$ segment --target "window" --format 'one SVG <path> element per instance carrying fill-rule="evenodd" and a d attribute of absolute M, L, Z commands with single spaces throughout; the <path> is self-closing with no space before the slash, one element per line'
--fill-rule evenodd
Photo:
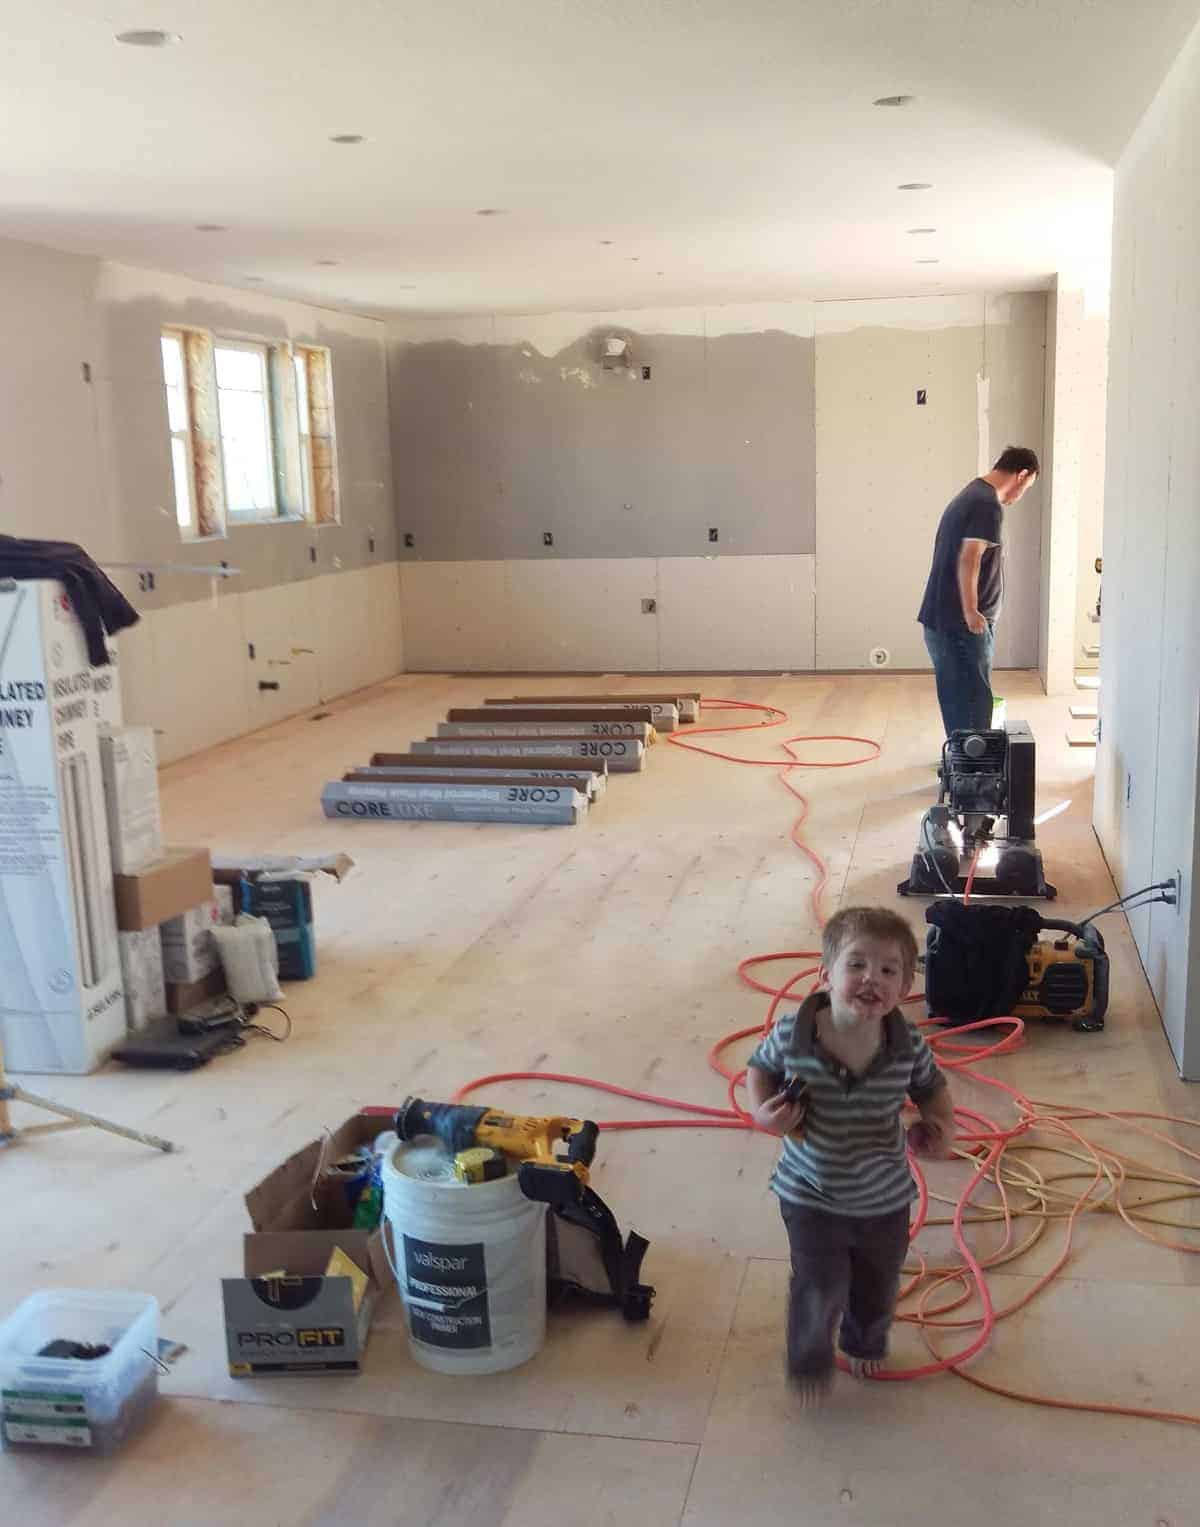
<path fill-rule="evenodd" d="M 160 343 L 176 512 L 181 537 L 186 539 L 225 535 L 227 523 L 306 521 L 320 525 L 340 522 L 330 353 L 326 348 L 252 338 L 214 336 L 202 330 L 170 327 L 162 329 Z"/>
<path fill-rule="evenodd" d="M 176 517 L 182 536 L 191 538 L 198 534 L 193 491 L 194 471 L 189 413 L 187 371 L 182 334 L 166 330 L 161 337 L 162 365 L 166 395 L 175 501 Z"/>
<path fill-rule="evenodd" d="M 214 346 L 219 420 L 228 514 L 232 518 L 253 519 L 274 518 L 279 512 L 276 489 L 267 352 L 266 345 L 219 339 Z"/>

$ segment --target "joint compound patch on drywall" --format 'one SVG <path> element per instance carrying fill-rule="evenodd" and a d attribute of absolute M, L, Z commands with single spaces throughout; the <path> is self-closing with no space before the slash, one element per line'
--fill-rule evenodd
<path fill-rule="evenodd" d="M 817 302 L 816 307 L 816 331 L 818 335 L 846 333 L 868 328 L 898 329 L 912 331 L 941 330 L 960 327 L 984 327 L 987 314 L 987 299 L 981 295 L 938 296 L 916 298 L 868 299 L 833 302 Z"/>
<path fill-rule="evenodd" d="M 593 388 L 598 384 L 592 372 L 583 367 L 578 366 L 570 367 L 562 366 L 560 370 L 560 375 L 563 381 L 573 381 L 585 388 Z"/>
<path fill-rule="evenodd" d="M 991 468 L 990 431 L 990 379 L 982 370 L 976 377 L 977 393 L 977 423 L 978 455 L 977 460 L 979 475 L 983 475 Z"/>

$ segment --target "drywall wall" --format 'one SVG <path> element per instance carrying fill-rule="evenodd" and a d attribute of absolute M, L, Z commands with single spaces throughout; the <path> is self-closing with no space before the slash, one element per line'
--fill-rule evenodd
<path fill-rule="evenodd" d="M 871 650 L 883 647 L 901 669 L 929 666 L 916 614 L 927 576 L 937 523 L 946 503 L 1008 443 L 1042 447 L 1045 370 L 1045 295 L 1034 293 L 995 297 L 956 297 L 818 304 L 816 323 L 816 470 L 817 566 L 816 659 L 818 668 L 849 669 L 869 667 Z M 1038 657 L 1037 615 L 1040 592 L 1041 491 L 1037 485 L 1005 515 L 1006 597 L 996 636 L 996 667 L 1035 667 Z"/>
<path fill-rule="evenodd" d="M 1043 294 L 1010 297 L 900 300 L 892 303 L 751 305 L 743 308 L 407 321 L 389 326 L 389 371 L 399 524 L 409 662 L 419 667 L 498 667 L 494 640 L 473 652 L 469 632 L 490 628 L 495 612 L 441 608 L 433 591 L 449 585 L 464 595 L 490 562 L 550 563 L 578 627 L 595 618 L 596 630 L 561 647 L 556 601 L 531 590 L 528 605 L 507 605 L 520 633 L 507 646 L 532 653 L 536 666 L 733 668 L 866 667 L 871 646 L 889 647 L 895 666 L 928 666 L 915 617 L 940 509 L 1003 442 L 1041 444 L 1045 317 Z M 1034 493 L 1009 520 L 1009 602 L 996 653 L 1001 664 L 1030 667 L 1037 659 L 1038 499 Z M 610 334 L 629 341 L 632 368 L 603 370 L 603 342 Z M 601 650 L 615 610 L 632 620 L 607 659 Z M 633 570 L 618 584 L 615 566 L 625 560 L 656 564 L 656 571 Z M 639 601 L 662 594 L 649 631 Z M 871 609 L 875 632 L 864 641 L 863 604 Z M 925 387 L 930 403 L 916 410 L 915 387 Z M 518 585 L 499 580 L 506 601 Z"/>
<path fill-rule="evenodd" d="M 384 328 L 374 321 L 12 242 L 0 242 L 0 324 L 6 340 L 5 364 L 0 370 L 0 530 L 13 534 L 79 542 L 101 563 L 142 562 L 195 566 L 227 563 L 238 572 L 217 588 L 208 578 L 158 571 L 151 589 L 133 571 L 111 571 L 144 618 L 119 644 L 129 719 L 158 727 L 163 757 L 179 756 L 399 671 L 402 666 Z M 181 540 L 175 518 L 159 337 L 165 324 L 193 325 L 225 335 L 324 344 L 332 353 L 342 522 L 324 527 L 285 521 L 230 528 L 227 537 L 191 543 Z"/>
<path fill-rule="evenodd" d="M 1200 29 L 1190 38 L 1118 164 L 1115 189 L 1111 313 L 1111 360 L 1107 422 L 1108 452 L 1104 512 L 1100 721 L 1095 800 L 1095 827 L 1122 894 L 1182 870 L 1184 885 L 1179 909 L 1161 905 L 1130 913 L 1130 923 L 1182 1075 L 1200 1080 L 1200 900 L 1192 892 L 1197 871 L 1197 754 L 1200 713 L 1200 515 L 1200 435 L 1195 424 L 1200 411 L 1200 271 L 1194 255 L 1200 243 Z"/>
<path fill-rule="evenodd" d="M 414 562 L 401 565 L 406 667 L 408 671 L 633 671 L 808 670 L 814 659 L 814 558 L 801 556 Z"/>
<path fill-rule="evenodd" d="M 393 458 L 400 463 L 398 509 L 401 529 L 413 542 L 401 555 L 408 561 L 696 556 L 718 548 L 721 556 L 811 553 L 813 547 L 812 304 L 773 307 L 469 320 L 450 324 L 422 320 L 392 326 L 390 352 Z M 606 371 L 600 361 L 607 336 L 622 337 L 629 346 L 629 364 Z"/>
<path fill-rule="evenodd" d="M 1094 618 L 1101 583 L 1094 564 L 1101 554 L 1108 358 L 1108 259 L 1086 273 L 1060 274 L 1047 298 L 1046 441 L 1043 463 L 1042 577 L 1039 669 L 1047 694 L 1072 693 L 1076 671 L 1097 669 L 1099 660 L 1088 652 L 1100 639 Z"/>

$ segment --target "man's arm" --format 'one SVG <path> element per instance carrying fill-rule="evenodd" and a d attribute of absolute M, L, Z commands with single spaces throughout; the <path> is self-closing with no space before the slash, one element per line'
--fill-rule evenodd
<path fill-rule="evenodd" d="M 980 539 L 968 538 L 960 542 L 957 566 L 957 582 L 964 619 L 969 630 L 975 634 L 983 634 L 988 622 L 978 609 L 978 580 L 983 553 L 989 543 Z"/>

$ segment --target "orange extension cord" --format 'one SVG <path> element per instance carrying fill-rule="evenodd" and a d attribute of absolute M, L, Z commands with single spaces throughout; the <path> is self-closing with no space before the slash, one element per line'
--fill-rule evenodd
<path fill-rule="evenodd" d="M 885 1370 L 872 1377 L 886 1381 L 916 1379 L 947 1371 L 984 1390 L 1028 1404 L 1200 1426 L 1200 1415 L 1058 1398 L 991 1383 L 963 1366 L 986 1346 L 997 1322 L 1022 1310 L 1059 1275 L 1071 1254 L 1076 1223 L 1084 1212 L 1114 1212 L 1139 1236 L 1170 1249 L 1196 1254 L 1200 1245 L 1156 1235 L 1149 1225 L 1189 1228 L 1153 1212 L 1174 1201 L 1200 1196 L 1200 1176 L 1159 1170 L 1090 1142 L 1075 1126 L 1091 1120 L 1114 1121 L 1200 1165 L 1200 1152 L 1178 1144 L 1145 1121 L 1200 1128 L 1200 1120 L 1127 1111 L 1109 1112 L 1029 1099 L 1014 1088 L 977 1069 L 981 1061 L 1010 1054 L 1023 1043 L 1024 1024 L 1019 1018 L 1002 1016 L 945 1031 L 931 1018 L 918 1023 L 942 1066 L 998 1093 L 1015 1109 L 1016 1122 L 1004 1128 L 986 1115 L 956 1105 L 957 1154 L 974 1169 L 952 1208 L 953 1238 L 961 1263 L 931 1268 L 914 1243 L 916 1264 L 900 1294 L 901 1303 L 916 1295 L 916 1309 L 899 1313 L 896 1319 L 917 1325 L 932 1360 L 908 1370 Z M 545 1072 L 500 1072 L 470 1081 L 454 1094 L 455 1103 L 483 1088 L 511 1081 L 553 1082 L 590 1089 L 671 1110 L 682 1117 L 602 1121 L 604 1131 L 680 1128 L 755 1129 L 736 1095 L 746 1071 L 729 1069 L 721 1057 L 731 1045 L 769 1030 L 780 1002 L 819 968 L 819 949 L 754 955 L 738 964 L 741 982 L 772 999 L 764 1021 L 718 1038 L 708 1053 L 708 1064 L 725 1080 L 728 1107 L 718 1108 L 630 1089 L 587 1077 Z M 824 926 L 822 896 L 829 877 L 826 863 L 801 837 L 809 804 L 787 777 L 794 768 L 845 768 L 874 761 L 882 750 L 872 739 L 843 736 L 795 736 L 781 742 L 789 760 L 744 757 L 698 744 L 694 738 L 781 726 L 789 717 L 778 708 L 729 699 L 702 700 L 702 710 L 756 712 L 759 720 L 669 734 L 666 741 L 685 750 L 737 764 L 773 768 L 802 808 L 789 836 L 818 872 L 810 899 L 816 927 Z M 1021 1297 L 1003 1308 L 995 1308 L 985 1272 L 1010 1262 L 1032 1248 L 1054 1219 L 1065 1219 L 1065 1242 L 1058 1257 Z M 980 1261 L 966 1243 L 965 1224 L 1002 1220 L 1005 1232 L 999 1249 Z M 795 744 L 845 742 L 869 749 L 860 757 L 832 762 L 799 757 Z M 929 1219 L 930 1193 L 918 1162 L 909 1154 L 918 1196 L 911 1234 L 913 1243 Z M 779 987 L 763 984 L 750 973 L 766 963 L 809 961 Z M 1068 1157 L 1069 1168 L 1047 1177 L 1016 1151 L 1018 1144 L 1025 1150 Z M 1125 1202 L 1127 1182 L 1158 1183 L 1171 1191 L 1135 1206 Z M 937 1343 L 939 1333 L 971 1333 L 961 1349 L 944 1356 Z M 976 1205 L 973 1197 L 985 1181 L 997 1188 L 1000 1205 Z M 1016 1219 L 1034 1218 L 1033 1232 L 1014 1245 Z M 975 1296 L 981 1314 L 951 1318 Z M 1057 1183 L 1089 1178 L 1082 1192 L 1060 1189 Z M 1010 1189 L 1026 1194 L 1031 1206 L 1013 1208 Z M 964 901 L 969 897 L 979 849 L 970 866 Z M 1050 1145 L 1031 1139 L 1035 1130 L 1058 1142 Z M 962 1036 L 973 1033 L 977 1041 L 964 1044 Z"/>

